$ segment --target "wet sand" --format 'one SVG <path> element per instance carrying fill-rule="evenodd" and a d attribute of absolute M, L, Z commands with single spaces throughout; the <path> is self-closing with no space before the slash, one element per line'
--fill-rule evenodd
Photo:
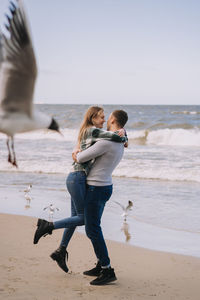
<path fill-rule="evenodd" d="M 199 186 L 189 183 L 185 184 L 168 182 L 141 180 L 136 180 L 128 178 L 119 178 L 113 177 L 114 188 L 113 195 L 106 205 L 102 219 L 102 225 L 105 237 L 110 240 L 121 242 L 125 242 L 127 238 L 125 234 L 121 207 L 114 202 L 116 201 L 126 206 L 129 200 L 133 200 L 133 209 L 127 219 L 130 236 L 128 243 L 132 245 L 158 251 L 165 251 L 180 254 L 200 257 L 200 240 L 199 227 L 200 227 L 198 211 L 199 204 L 195 205 L 199 191 Z M 39 218 L 49 218 L 49 209 L 43 210 L 51 204 L 60 209 L 55 211 L 53 217 L 54 221 L 70 216 L 71 208 L 70 196 L 65 186 L 66 175 L 60 174 L 43 174 L 18 172 L 14 173 L 8 172 L 0 172 L 0 187 L 1 191 L 0 204 L 0 213 L 22 215 Z M 30 183 L 33 187 L 29 195 L 33 198 L 29 204 L 24 197 L 24 190 Z M 188 201 L 179 200 L 179 205 L 173 201 L 181 194 L 188 195 L 188 192 L 190 196 Z M 84 232 L 84 228 L 79 227 L 78 232 Z"/>
<path fill-rule="evenodd" d="M 36 226 L 37 219 L 29 217 L 4 214 L 0 214 L 0 234 L 1 238 L 0 257 L 0 299 L 15 299 L 26 300 L 33 299 L 50 300 L 73 299 L 127 299 L 142 300 L 151 299 L 168 300 L 172 299 L 181 300 L 198 300 L 200 292 L 200 259 L 198 258 L 167 253 L 148 250 L 110 241 L 107 241 L 112 265 L 115 269 L 118 280 L 113 283 L 106 286 L 91 286 L 89 283 L 92 278 L 83 275 L 82 272 L 94 266 L 95 258 L 91 244 L 87 237 L 84 234 L 76 233 L 69 247 L 69 259 L 68 263 L 69 269 L 69 273 L 65 274 L 49 256 L 57 247 L 61 238 L 62 230 L 54 231 L 52 236 L 48 236 L 41 239 L 37 246 L 32 244 L 33 237 Z"/>

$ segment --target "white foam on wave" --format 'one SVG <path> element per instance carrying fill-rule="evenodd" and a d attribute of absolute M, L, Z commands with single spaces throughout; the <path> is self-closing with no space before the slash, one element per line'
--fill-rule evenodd
<path fill-rule="evenodd" d="M 200 114 L 200 111 L 173 111 L 170 113 L 175 114 L 192 114 L 190 115 Z"/>
<path fill-rule="evenodd" d="M 192 182 L 196 182 L 200 183 L 200 172 L 197 170 L 191 170 L 183 169 L 178 170 L 172 167 L 164 168 L 159 168 L 155 166 L 150 166 L 145 164 L 144 163 L 142 167 L 139 163 L 136 164 L 125 161 L 123 161 L 120 166 L 115 169 L 113 176 L 118 177 L 122 177 L 140 179 L 169 181 Z M 71 170 L 71 163 L 49 163 L 49 161 L 43 161 L 41 165 L 36 162 L 31 163 L 29 162 L 23 162 L 19 161 L 19 170 L 13 167 L 5 161 L 0 163 L 0 167 L 1 171 L 14 172 L 22 172 L 40 174 L 63 174 L 67 175 Z"/>
<path fill-rule="evenodd" d="M 161 161 L 154 159 L 154 150 L 156 154 L 156 149 L 151 149 L 151 154 L 143 152 L 140 153 L 139 157 L 134 156 L 134 151 L 130 149 L 126 152 L 125 156 L 113 173 L 113 176 L 120 177 L 135 178 L 139 179 L 177 181 L 191 181 L 200 183 L 200 170 L 198 166 L 200 162 L 192 162 L 190 166 L 188 166 L 188 162 L 184 167 L 184 161 L 177 162 L 175 161 L 171 163 L 167 160 L 165 161 Z M 0 161 L 0 170 L 10 172 L 26 172 L 30 173 L 53 174 L 68 174 L 72 169 L 72 162 L 71 155 L 67 155 L 59 153 L 59 155 L 55 156 L 50 160 L 47 155 L 46 157 L 39 156 L 40 160 L 38 162 L 37 158 L 33 159 L 29 159 L 28 157 L 20 158 L 18 160 L 19 169 L 17 169 L 8 163 L 6 153 Z"/>
<path fill-rule="evenodd" d="M 156 145 L 163 145 L 184 146 L 200 146 L 200 130 L 198 129 L 193 129 L 187 130 L 179 128 L 180 129 L 166 129 L 153 131 L 148 134 L 147 139 L 147 144 Z"/>
<path fill-rule="evenodd" d="M 129 141 L 135 143 L 135 144 L 152 145 L 166 145 L 181 146 L 200 146 L 200 132 L 199 128 L 189 129 L 181 129 L 183 128 L 171 129 L 168 128 L 164 129 L 160 129 L 152 131 L 147 130 L 133 131 L 128 131 L 128 135 Z"/>
<path fill-rule="evenodd" d="M 62 134 L 61 136 L 58 132 L 50 130 L 38 130 L 24 133 L 16 134 L 15 137 L 16 139 L 35 140 L 40 140 L 47 139 L 61 141 L 65 140 L 68 141 L 76 141 L 77 139 L 78 133 L 78 129 L 71 129 L 65 128 L 60 130 Z M 0 132 L 0 137 L 1 139 L 5 139 L 7 138 L 5 134 L 1 134 Z"/>
<path fill-rule="evenodd" d="M 199 149 L 200 143 L 200 129 L 194 129 L 188 130 L 187 129 L 163 129 L 151 131 L 146 130 L 134 131 L 128 131 L 128 134 L 130 143 L 129 148 L 125 150 L 124 158 L 114 173 L 115 176 L 145 179 L 167 180 L 174 181 L 189 181 L 200 182 L 200 171 L 199 167 L 200 163 Z M 65 137 L 64 140 L 58 133 L 39 131 L 18 135 L 19 140 L 15 142 L 15 147 L 19 169 L 17 170 L 7 162 L 7 149 L 5 140 L 1 141 L 2 134 L 0 137 L 1 154 L 0 161 L 0 170 L 3 171 L 39 173 L 51 173 L 66 174 L 70 172 L 72 162 L 71 151 L 76 142 L 78 130 L 72 129 L 64 129 L 63 133 Z M 132 140 L 135 145 L 139 141 L 142 146 L 136 146 L 132 144 Z M 56 139 L 56 143 L 51 141 Z"/>
<path fill-rule="evenodd" d="M 18 168 L 13 167 L 12 165 L 7 162 L 7 159 L 5 159 L 0 161 L 0 170 L 3 171 L 15 173 L 21 172 L 22 173 L 26 173 L 47 174 L 67 174 L 71 171 L 71 167 L 72 163 L 70 160 L 70 162 L 63 159 L 62 163 L 61 163 L 57 161 L 42 160 L 42 162 L 34 161 L 27 161 L 18 160 Z"/>
<path fill-rule="evenodd" d="M 149 130 L 148 129 L 144 130 L 128 130 L 127 132 L 129 140 L 132 143 L 142 145 L 158 145 L 189 146 L 200 146 L 200 129 L 198 128 L 189 129 L 177 128 L 172 129 L 166 128 L 165 129 Z M 70 141 L 75 143 L 77 139 L 78 133 L 78 129 L 72 129 L 65 128 L 61 129 L 62 136 L 56 132 L 48 130 L 39 130 L 15 135 L 15 139 L 32 140 L 53 140 L 62 142 L 63 141 Z M 0 139 L 7 139 L 6 135 L 0 133 Z"/>
<path fill-rule="evenodd" d="M 123 159 L 119 166 L 114 171 L 113 175 L 117 177 L 123 177 L 141 179 L 156 180 L 179 181 L 189 181 L 200 182 L 200 172 L 199 168 L 189 168 L 191 169 L 186 168 L 182 168 L 175 165 L 174 166 L 169 164 L 159 166 L 152 161 L 145 161 L 141 159 L 132 161 Z"/>

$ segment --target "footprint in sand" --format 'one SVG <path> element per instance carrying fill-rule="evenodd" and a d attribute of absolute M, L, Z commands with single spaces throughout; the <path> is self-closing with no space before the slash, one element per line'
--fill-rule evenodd
<path fill-rule="evenodd" d="M 5 269 L 7 269 L 8 272 L 10 272 L 14 270 L 15 268 L 13 266 L 1 265 L 0 264 L 0 268 Z"/>

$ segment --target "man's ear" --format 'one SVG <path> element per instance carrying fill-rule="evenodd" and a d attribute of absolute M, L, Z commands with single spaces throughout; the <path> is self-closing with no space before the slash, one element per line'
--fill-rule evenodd
<path fill-rule="evenodd" d="M 114 124 L 115 122 L 115 117 L 113 115 L 111 119 L 111 124 Z"/>

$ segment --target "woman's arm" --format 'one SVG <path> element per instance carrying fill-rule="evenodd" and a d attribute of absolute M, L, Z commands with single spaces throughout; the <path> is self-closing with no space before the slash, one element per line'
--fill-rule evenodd
<path fill-rule="evenodd" d="M 99 141 L 101 139 L 103 139 L 117 142 L 122 143 L 126 142 L 126 140 L 125 136 L 121 136 L 116 133 L 110 131 L 106 131 L 98 128 L 93 128 L 92 133 L 92 138 L 94 142 Z"/>

